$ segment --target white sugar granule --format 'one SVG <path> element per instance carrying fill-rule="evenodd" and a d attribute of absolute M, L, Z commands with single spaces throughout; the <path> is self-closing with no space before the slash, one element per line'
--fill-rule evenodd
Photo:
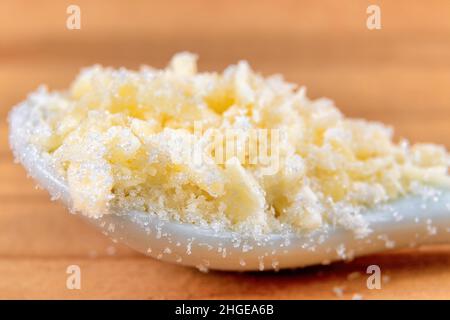
<path fill-rule="evenodd" d="M 334 286 L 332 290 L 334 293 L 338 298 L 342 298 L 344 294 L 344 287 L 338 286 Z"/>

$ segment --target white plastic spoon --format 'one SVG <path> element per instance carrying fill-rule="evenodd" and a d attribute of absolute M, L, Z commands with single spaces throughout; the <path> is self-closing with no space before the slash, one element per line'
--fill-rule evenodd
<path fill-rule="evenodd" d="M 395 202 L 383 209 L 374 209 L 363 214 L 372 231 L 367 237 L 358 239 L 353 232 L 339 227 L 329 227 L 304 235 L 293 234 L 281 235 L 272 234 L 257 239 L 234 232 L 217 232 L 209 228 L 161 220 L 157 215 L 141 212 L 125 212 L 105 215 L 97 219 L 83 217 L 98 227 L 113 239 L 124 243 L 138 251 L 161 260 L 189 266 L 195 266 L 201 270 L 213 269 L 226 270 L 266 270 L 301 267 L 318 264 L 325 264 L 335 261 L 392 249 L 425 244 L 450 243 L 450 190 L 442 190 L 429 197 L 411 195 Z M 62 178 L 56 174 L 48 160 L 31 144 L 27 142 L 27 122 L 29 104 L 22 104 L 10 113 L 10 143 L 17 160 L 23 164 L 30 175 L 44 188 L 48 190 L 53 199 L 60 199 L 71 208 L 71 201 L 67 186 Z"/>

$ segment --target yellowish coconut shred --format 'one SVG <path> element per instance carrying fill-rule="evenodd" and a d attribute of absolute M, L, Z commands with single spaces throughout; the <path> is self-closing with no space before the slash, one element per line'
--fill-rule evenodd
<path fill-rule="evenodd" d="M 300 232 L 314 230 L 327 225 L 339 225 L 363 235 L 369 230 L 362 219 L 365 210 L 412 193 L 422 186 L 450 187 L 449 156 L 444 147 L 431 144 L 409 145 L 405 140 L 394 144 L 391 128 L 376 122 L 345 118 L 329 99 L 308 100 L 304 88 L 287 82 L 279 75 L 266 77 L 254 72 L 244 60 L 220 73 L 197 72 L 196 55 L 180 52 L 174 56 L 166 69 L 159 70 L 144 66 L 140 71 L 118 70 L 96 66 L 83 70 L 67 92 L 48 93 L 43 87 L 28 98 L 34 101 L 29 119 L 34 119 L 29 141 L 48 156 L 68 186 L 75 210 L 92 217 L 97 217 L 113 212 L 137 210 L 159 215 L 165 219 L 238 231 L 253 229 L 262 232 L 275 232 L 287 227 Z"/>

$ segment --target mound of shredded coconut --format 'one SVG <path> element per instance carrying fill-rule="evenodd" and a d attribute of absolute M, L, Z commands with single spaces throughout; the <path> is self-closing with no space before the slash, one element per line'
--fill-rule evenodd
<path fill-rule="evenodd" d="M 304 88 L 285 82 L 280 75 L 265 77 L 252 71 L 245 60 L 229 67 L 222 73 L 197 73 L 196 56 L 188 52 L 174 55 L 167 69 L 160 70 L 144 67 L 140 71 L 118 70 L 96 66 L 83 70 L 67 92 L 48 93 L 44 87 L 31 94 L 27 102 L 30 106 L 29 141 L 51 160 L 68 186 L 75 210 L 92 217 L 130 209 L 156 214 L 166 219 L 239 231 L 248 230 L 271 232 L 287 228 L 302 232 L 318 229 L 326 225 L 340 225 L 361 234 L 369 231 L 362 218 L 364 210 L 406 195 L 419 185 L 450 187 L 449 156 L 444 147 L 430 144 L 409 145 L 405 140 L 397 144 L 392 141 L 392 129 L 380 123 L 345 118 L 329 99 L 310 100 L 306 97 Z"/>

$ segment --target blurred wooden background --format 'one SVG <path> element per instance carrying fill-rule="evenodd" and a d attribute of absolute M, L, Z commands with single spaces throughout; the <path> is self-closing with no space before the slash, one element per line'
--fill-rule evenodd
<path fill-rule="evenodd" d="M 81 67 L 97 63 L 135 68 L 142 64 L 163 67 L 174 52 L 188 50 L 199 54 L 201 70 L 219 70 L 240 59 L 247 59 L 255 69 L 265 74 L 282 73 L 290 81 L 306 85 L 311 97 L 331 97 L 347 115 L 382 121 L 395 126 L 397 137 L 407 137 L 414 141 L 432 141 L 450 147 L 450 0 L 414 1 L 332 1 L 144 1 L 34 1 L 0 0 L 0 298 L 314 298 L 339 298 L 334 291 L 342 289 L 346 300 L 359 293 L 364 298 L 450 298 L 450 246 L 433 247 L 400 251 L 358 259 L 352 262 L 276 273 L 234 273 L 212 272 L 205 274 L 195 270 L 163 263 L 142 256 L 109 240 L 69 213 L 59 204 L 51 202 L 44 191 L 36 190 L 20 166 L 13 164 L 8 144 L 6 119 L 8 110 L 43 82 L 53 89 L 65 89 Z M 386 277 L 381 290 L 367 290 L 365 270 L 369 264 L 378 264 Z M 80 265 L 82 273 L 82 290 L 66 290 L 66 267 L 72 264 Z M 371 3 L 381 6 L 382 29 L 370 31 L 366 27 L 366 9 Z M 66 30 L 66 7 L 73 3 L 81 7 L 81 30 Z M 346 279 L 351 272 L 361 272 L 361 277 Z"/>

